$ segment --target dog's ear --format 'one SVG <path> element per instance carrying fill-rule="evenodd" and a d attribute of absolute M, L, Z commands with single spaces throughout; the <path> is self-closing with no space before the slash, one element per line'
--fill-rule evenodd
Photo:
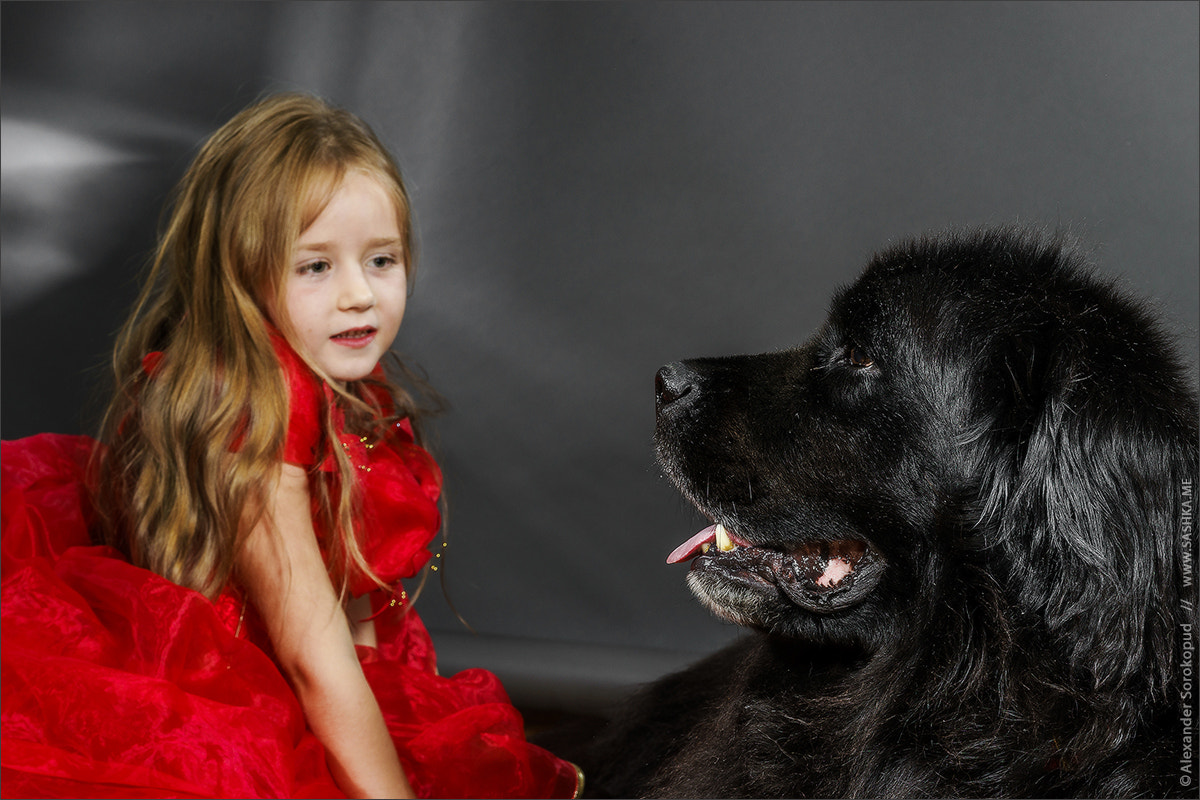
<path fill-rule="evenodd" d="M 1169 689 L 1176 653 L 1176 627 L 1181 608 L 1181 513 L 1196 467 L 1196 403 L 1166 341 L 1138 316 L 1135 325 L 1106 325 L 1089 333 L 1079 329 L 1041 341 L 1040 351 L 1025 340 L 1007 349 L 1011 392 L 1006 417 L 1007 461 L 991 478 L 987 501 L 994 546 L 1004 553 L 1016 604 L 1039 621 L 1067 661 L 1070 680 L 1089 682 L 1096 689 L 1137 688 L 1162 698 Z"/>

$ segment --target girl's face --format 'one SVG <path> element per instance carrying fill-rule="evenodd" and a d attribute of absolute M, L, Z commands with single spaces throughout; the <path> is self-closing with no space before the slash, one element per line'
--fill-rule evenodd
<path fill-rule="evenodd" d="M 392 197 L 375 178 L 361 172 L 350 171 L 314 223 L 302 232 L 293 247 L 291 264 L 283 287 L 284 302 L 295 340 L 290 343 L 335 380 L 342 383 L 366 377 L 390 347 L 400 327 L 406 305 L 407 275 L 402 237 Z"/>

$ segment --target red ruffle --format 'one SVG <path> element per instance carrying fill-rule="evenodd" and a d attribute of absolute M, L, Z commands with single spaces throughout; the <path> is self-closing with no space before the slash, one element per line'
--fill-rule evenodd
<path fill-rule="evenodd" d="M 362 507 L 362 528 L 373 534 L 361 543 L 365 558 L 385 584 L 416 573 L 431 557 L 427 547 L 442 523 L 437 503 L 443 482 L 439 467 L 427 451 L 415 444 L 410 423 L 402 419 L 379 441 L 370 441 L 342 432 L 338 442 L 357 469 Z M 328 473 L 334 471 L 334 461 L 324 442 L 322 421 L 327 408 L 332 415 L 335 429 L 343 429 L 342 414 L 334 402 L 334 392 L 311 371 L 280 334 L 272 332 L 272 342 L 284 372 L 289 394 L 289 422 L 283 457 L 289 463 Z M 351 577 L 350 592 L 360 596 L 376 586 L 362 574 Z"/>
<path fill-rule="evenodd" d="M 325 763 L 323 748 L 307 727 L 297 698 L 270 657 L 251 641 L 262 640 L 252 612 L 242 616 L 236 591 L 215 602 L 125 561 L 114 549 L 91 544 L 84 467 L 94 443 L 84 437 L 44 435 L 2 444 L 2 599 L 0 791 L 7 797 L 340 797 Z M 433 645 L 415 612 L 386 607 L 389 597 L 376 591 L 378 648 L 359 648 L 359 655 L 414 790 L 426 797 L 569 797 L 576 789 L 575 767 L 524 741 L 522 721 L 493 674 L 471 669 L 449 678 L 436 675 Z M 394 522 L 398 508 L 420 497 L 433 504 L 434 472 L 414 477 L 377 514 Z M 402 524 L 424 547 L 432 531 L 411 532 L 436 521 L 435 513 L 415 512 Z M 402 451 L 379 472 L 380 483 L 415 457 Z M 413 549 L 406 545 L 382 573 L 411 567 Z M 387 560 L 386 546 L 369 549 L 369 555 Z"/>

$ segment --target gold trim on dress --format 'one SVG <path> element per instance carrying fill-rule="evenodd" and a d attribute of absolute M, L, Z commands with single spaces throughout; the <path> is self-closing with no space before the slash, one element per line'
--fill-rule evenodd
<path fill-rule="evenodd" d="M 585 776 L 583 770 L 577 765 L 572 762 L 567 762 L 573 767 L 576 773 L 576 786 L 575 791 L 572 797 L 572 800 L 577 800 L 583 796 L 585 785 Z"/>

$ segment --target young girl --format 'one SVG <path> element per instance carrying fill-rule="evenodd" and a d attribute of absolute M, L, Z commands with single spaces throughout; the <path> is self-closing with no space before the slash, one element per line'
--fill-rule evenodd
<path fill-rule="evenodd" d="M 430 641 L 398 580 L 416 574 L 431 557 L 427 547 L 439 527 L 440 471 L 413 436 L 419 409 L 413 396 L 391 383 L 380 368 L 402 321 L 414 263 L 408 198 L 394 161 L 359 119 L 307 96 L 283 95 L 247 108 L 208 139 L 180 184 L 146 285 L 113 355 L 117 388 L 98 445 L 83 437 L 45 435 L 3 444 L 3 718 L 0 785 L 5 796 L 572 796 L 581 786 L 577 769 L 523 739 L 522 722 L 493 675 L 478 669 L 439 678 Z"/>

